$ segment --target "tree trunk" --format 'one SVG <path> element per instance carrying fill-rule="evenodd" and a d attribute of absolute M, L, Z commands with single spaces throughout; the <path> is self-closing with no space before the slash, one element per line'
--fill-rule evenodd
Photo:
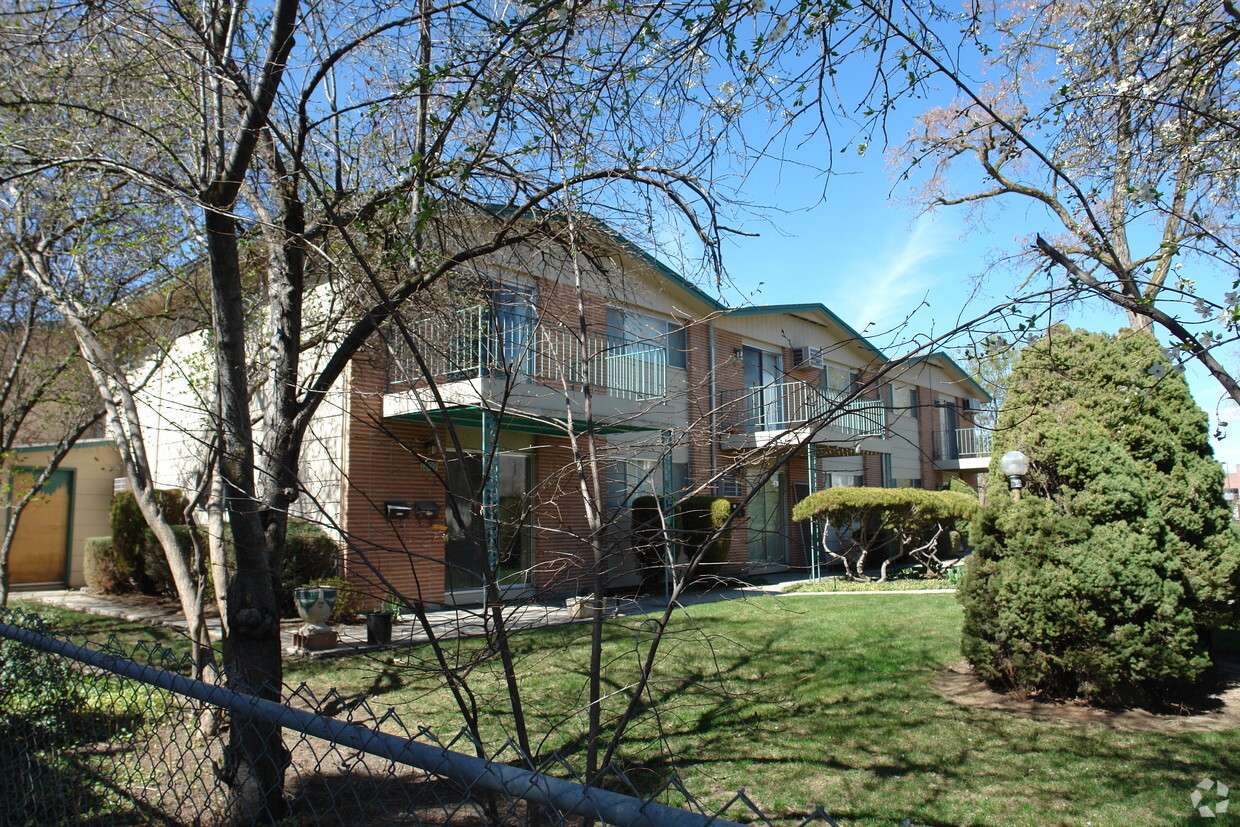
<path fill-rule="evenodd" d="M 235 220 L 225 212 L 208 209 L 205 216 L 212 282 L 212 312 L 216 342 L 216 365 L 219 394 L 221 451 L 219 466 L 236 552 L 236 571 L 227 591 L 229 633 L 225 643 L 227 677 L 232 688 L 278 702 L 283 688 L 279 617 L 273 575 L 269 563 L 269 544 L 254 484 L 255 461 L 250 420 L 244 309 Z M 227 816 L 230 824 L 277 821 L 286 814 L 282 780 L 289 760 L 278 726 L 241 714 L 234 715 L 223 778 L 233 788 Z"/>

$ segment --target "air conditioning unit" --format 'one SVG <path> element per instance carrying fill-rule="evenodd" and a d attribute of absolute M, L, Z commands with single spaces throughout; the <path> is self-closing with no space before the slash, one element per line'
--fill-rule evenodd
<path fill-rule="evenodd" d="M 976 412 L 983 410 L 983 403 L 981 400 L 973 399 L 966 399 L 964 402 L 964 410 Z"/>
<path fill-rule="evenodd" d="M 820 347 L 807 347 L 793 348 L 793 360 L 794 366 L 803 366 L 819 368 L 824 368 L 824 349 Z"/>

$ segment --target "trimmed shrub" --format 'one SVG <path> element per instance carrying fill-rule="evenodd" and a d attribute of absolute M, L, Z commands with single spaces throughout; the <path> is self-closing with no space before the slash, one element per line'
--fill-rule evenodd
<path fill-rule="evenodd" d="M 109 511 L 115 564 L 118 571 L 132 582 L 136 588 L 147 594 L 160 594 L 165 592 L 156 583 L 157 578 L 162 584 L 168 582 L 167 567 L 160 554 L 160 562 L 153 573 L 147 572 L 146 563 L 152 559 L 148 550 L 151 534 L 132 491 L 120 491 L 113 496 Z M 162 511 L 169 523 L 175 526 L 184 524 L 184 502 L 181 491 L 175 488 L 155 491 Z"/>
<path fill-rule="evenodd" d="M 176 597 L 175 583 L 164 551 L 149 528 L 145 533 L 141 557 L 144 574 L 150 589 L 149 594 L 171 597 Z M 181 524 L 174 524 L 170 526 L 176 537 L 179 549 L 188 564 L 192 559 L 193 549 L 189 526 Z M 198 572 L 199 576 L 206 576 L 209 570 L 209 562 L 207 548 L 208 537 L 205 527 L 198 527 L 198 536 L 203 552 L 203 558 Z"/>
<path fill-rule="evenodd" d="M 85 539 L 84 577 L 87 586 L 92 592 L 100 594 L 119 594 L 131 590 L 131 584 L 128 578 L 120 572 L 115 563 L 113 546 L 111 537 L 94 537 Z"/>
<path fill-rule="evenodd" d="M 958 595 L 965 609 L 962 648 L 979 675 L 999 688 L 1122 704 L 1169 698 L 1197 680 L 1208 666 L 1209 631 L 1230 615 L 1236 574 L 1240 569 L 1240 546 L 1228 528 L 1228 513 L 1222 497 L 1222 471 L 1209 454 L 1207 420 L 1152 338 L 1128 333 L 1112 337 L 1060 328 L 1026 348 L 1017 364 L 998 428 L 986 506 L 978 512 L 971 531 L 974 550 Z M 1022 501 L 1011 501 L 997 458 L 1016 447 L 1031 458 Z"/>
<path fill-rule="evenodd" d="M 338 548 L 336 542 L 318 526 L 305 520 L 290 518 L 287 523 L 286 542 L 281 583 L 280 605 L 283 617 L 298 617 L 293 597 L 293 590 L 297 587 L 331 577 L 337 572 Z"/>
<path fill-rule="evenodd" d="M 956 526 L 971 518 L 978 508 L 978 498 L 954 491 L 931 491 L 913 488 L 892 489 L 859 487 L 836 487 L 814 493 L 797 503 L 793 510 L 793 521 L 812 519 L 821 522 L 824 537 L 829 526 L 834 527 L 844 544 L 838 551 L 822 545 L 831 557 L 843 564 L 848 579 L 867 580 L 864 571 L 872 553 L 886 549 L 886 555 L 881 564 L 879 580 L 886 580 L 889 563 L 909 555 L 925 567 L 928 574 L 938 574 L 943 567 L 939 555 L 944 537 L 950 538 Z"/>

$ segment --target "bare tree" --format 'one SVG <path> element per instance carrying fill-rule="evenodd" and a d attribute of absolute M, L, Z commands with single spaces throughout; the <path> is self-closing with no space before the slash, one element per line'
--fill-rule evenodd
<path fill-rule="evenodd" d="M 910 164 L 931 169 L 924 200 L 932 206 L 1022 202 L 1032 206 L 1029 259 L 1049 273 L 1063 273 L 1065 291 L 1104 300 L 1123 310 L 1135 330 L 1163 329 L 1180 355 L 1203 364 L 1230 397 L 1240 403 L 1240 383 L 1216 355 L 1217 348 L 1237 339 L 1235 185 L 1238 138 L 1235 119 L 1237 18 L 1231 6 L 1189 2 L 1133 4 L 1056 2 L 1034 8 L 997 8 L 973 15 L 968 23 L 992 82 L 974 83 L 949 49 L 932 36 L 933 26 L 887 16 L 887 33 L 930 72 L 943 73 L 961 94 L 955 102 L 926 113 L 903 149 Z M 964 183 L 972 169 L 982 174 L 980 186 Z"/>

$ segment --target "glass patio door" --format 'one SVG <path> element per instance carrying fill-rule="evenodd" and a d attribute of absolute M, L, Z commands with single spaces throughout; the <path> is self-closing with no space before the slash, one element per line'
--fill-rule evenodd
<path fill-rule="evenodd" d="M 448 497 L 444 543 L 445 563 L 445 592 L 458 593 L 476 591 L 480 600 L 488 563 L 487 538 L 482 514 L 483 458 L 481 454 L 472 453 L 449 457 L 446 462 Z M 496 517 L 498 523 L 497 540 L 497 578 L 501 587 L 509 588 L 525 586 L 533 561 L 532 534 L 528 504 L 530 457 L 520 453 L 500 453 L 497 457 L 499 476 L 499 494 Z"/>
<path fill-rule="evenodd" d="M 751 431 L 773 430 L 780 427 L 784 421 L 781 388 L 782 368 L 780 355 L 744 345 L 742 352 L 743 358 L 744 381 L 749 400 L 749 426 Z"/>
<path fill-rule="evenodd" d="M 504 372 L 524 376 L 535 376 L 534 351 L 534 335 L 536 320 L 534 290 L 524 286 L 495 282 L 491 289 L 491 320 L 493 337 L 494 363 Z"/>
<path fill-rule="evenodd" d="M 782 496 L 781 475 L 776 475 L 759 489 L 748 505 L 748 539 L 749 563 L 756 565 L 782 565 L 786 562 L 787 548 L 786 523 Z"/>

